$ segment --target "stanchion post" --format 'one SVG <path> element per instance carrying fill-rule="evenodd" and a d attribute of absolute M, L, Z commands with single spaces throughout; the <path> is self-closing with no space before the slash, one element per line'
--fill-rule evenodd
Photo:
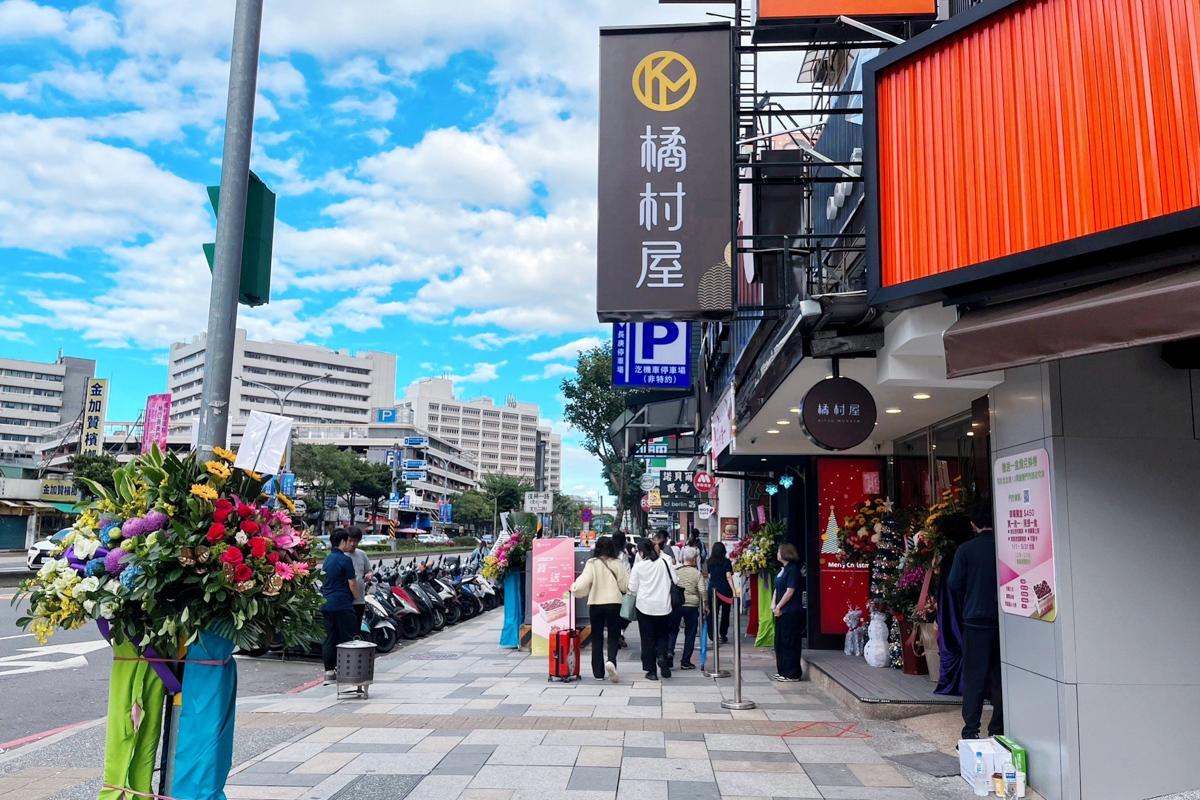
<path fill-rule="evenodd" d="M 735 596 L 733 606 L 733 626 L 735 631 L 734 644 L 734 662 L 733 666 L 734 688 L 734 698 L 730 700 L 723 700 L 721 704 L 723 708 L 733 710 L 749 710 L 757 707 L 753 701 L 743 700 L 742 695 L 741 655 L 742 639 L 740 604 L 739 598 Z"/>
<path fill-rule="evenodd" d="M 703 673 L 705 677 L 717 679 L 730 677 L 730 671 L 721 669 L 720 662 L 719 624 L 719 605 L 722 601 L 720 596 L 713 590 L 713 607 L 711 620 L 713 648 L 712 668 Z M 703 635 L 707 634 L 706 630 Z"/>

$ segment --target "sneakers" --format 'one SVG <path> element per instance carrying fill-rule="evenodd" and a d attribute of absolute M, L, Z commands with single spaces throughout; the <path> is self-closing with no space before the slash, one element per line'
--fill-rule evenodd
<path fill-rule="evenodd" d="M 647 672 L 645 675 L 645 679 L 653 681 L 659 681 L 658 675 L 653 673 Z"/>
<path fill-rule="evenodd" d="M 608 678 L 601 676 L 599 677 L 595 677 L 594 680 L 598 682 L 606 682 Z"/>
<path fill-rule="evenodd" d="M 323 685 L 329 685 L 333 684 L 337 682 L 337 675 L 336 671 L 327 671 L 324 676 Z"/>
<path fill-rule="evenodd" d="M 778 682 L 800 682 L 803 678 L 787 677 L 782 675 L 777 673 L 778 674 L 773 675 L 772 679 Z"/>
<path fill-rule="evenodd" d="M 660 665 L 660 672 L 663 678 L 670 678 L 672 674 L 672 670 L 670 664 L 666 665 Z"/>
<path fill-rule="evenodd" d="M 682 670 L 692 670 L 697 669 L 695 665 L 691 663 L 681 663 L 680 668 Z"/>
<path fill-rule="evenodd" d="M 615 684 L 619 682 L 619 677 L 616 666 L 612 661 L 607 661 L 605 664 L 605 668 L 608 680 Z"/>

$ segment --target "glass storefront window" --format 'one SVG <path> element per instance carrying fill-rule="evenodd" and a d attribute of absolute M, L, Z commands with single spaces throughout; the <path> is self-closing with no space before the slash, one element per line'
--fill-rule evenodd
<path fill-rule="evenodd" d="M 929 431 L 925 429 L 896 442 L 894 450 L 898 481 L 900 507 L 904 509 L 927 508 L 932 504 L 932 489 L 929 456 L 930 452 Z"/>

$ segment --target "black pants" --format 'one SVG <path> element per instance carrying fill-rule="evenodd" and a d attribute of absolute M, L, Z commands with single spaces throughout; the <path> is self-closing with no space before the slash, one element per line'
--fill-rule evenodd
<path fill-rule="evenodd" d="M 593 676 L 598 679 L 605 677 L 605 661 L 610 661 L 616 664 L 621 630 L 620 604 L 597 604 L 589 606 L 591 630 L 591 655 Z"/>
<path fill-rule="evenodd" d="M 323 655 L 324 667 L 326 671 L 332 671 L 336 669 L 337 663 L 337 644 L 352 640 L 355 636 L 358 629 L 356 623 L 354 610 L 342 610 L 340 611 L 322 611 L 322 615 L 326 634 L 323 645 Z"/>
<path fill-rule="evenodd" d="M 962 631 L 963 699 L 962 715 L 964 722 L 961 738 L 970 739 L 978 738 L 985 696 L 991 699 L 994 711 L 988 730 L 989 735 L 1001 735 L 1004 731 L 1000 661 L 1000 641 L 998 628 L 974 628 L 964 624 Z"/>
<path fill-rule="evenodd" d="M 708 596 L 710 613 L 707 618 L 706 627 L 710 641 L 713 640 L 713 627 L 715 622 L 721 638 L 727 638 L 730 624 L 730 615 L 732 606 L 716 599 L 714 592 L 709 591 Z"/>
<path fill-rule="evenodd" d="M 365 611 L 365 603 L 354 603 L 354 610 L 356 617 L 358 626 L 358 630 L 360 630 Z"/>
<path fill-rule="evenodd" d="M 669 641 L 668 623 L 671 618 L 670 614 L 658 616 L 645 614 L 639 611 L 637 617 L 641 642 L 641 658 L 643 670 L 648 674 L 657 675 L 658 666 L 667 666 L 667 653 Z"/>
<path fill-rule="evenodd" d="M 678 641 L 681 623 L 684 631 L 685 639 L 681 656 L 681 664 L 692 664 L 692 656 L 694 649 L 697 631 L 699 624 L 699 608 L 683 606 L 678 612 L 678 619 L 673 618 L 670 624 L 670 633 L 669 652 L 672 658 Z"/>
<path fill-rule="evenodd" d="M 789 678 L 802 678 L 801 660 L 804 623 L 804 615 L 802 611 L 779 614 L 775 619 L 775 646 L 778 675 Z"/>

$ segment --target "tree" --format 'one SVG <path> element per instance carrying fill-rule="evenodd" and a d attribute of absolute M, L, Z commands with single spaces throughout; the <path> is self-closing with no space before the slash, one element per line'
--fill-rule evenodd
<path fill-rule="evenodd" d="M 519 477 L 502 473 L 492 473 L 485 476 L 482 485 L 482 490 L 490 502 L 494 502 L 498 512 L 515 511 L 522 511 L 524 506 L 524 492 L 533 491 L 534 487 Z"/>
<path fill-rule="evenodd" d="M 84 479 L 90 480 L 111 491 L 115 491 L 113 472 L 120 467 L 119 461 L 111 455 L 101 454 L 80 453 L 74 457 L 71 463 L 73 474 L 72 484 L 80 493 L 81 497 L 93 497 L 90 489 L 83 483 Z"/>
<path fill-rule="evenodd" d="M 321 499 L 322 509 L 326 497 L 343 495 L 349 493 L 360 462 L 354 454 L 343 450 L 334 445 L 295 444 L 293 448 L 293 469 L 299 482 L 306 485 Z"/>
<path fill-rule="evenodd" d="M 460 524 L 476 529 L 485 524 L 490 531 L 493 521 L 493 500 L 478 489 L 470 489 L 452 499 L 454 519 Z"/>
<path fill-rule="evenodd" d="M 380 501 L 390 495 L 392 484 L 392 468 L 386 464 L 373 464 L 361 461 L 355 467 L 354 473 L 351 481 L 351 494 L 366 498 L 370 503 L 372 516 L 378 517 Z M 404 483 L 397 478 L 397 491 L 402 495 L 405 491 Z"/>
<path fill-rule="evenodd" d="M 605 481 L 618 503 L 616 518 L 621 519 L 626 508 L 636 508 L 640 493 L 636 480 L 645 467 L 638 462 L 630 462 L 621 456 L 608 438 L 609 427 L 626 409 L 627 390 L 612 385 L 613 356 L 611 341 L 581 353 L 576 366 L 577 374 L 562 381 L 561 387 L 566 400 L 564 412 L 566 421 L 583 434 L 583 447 L 601 460 Z"/>

